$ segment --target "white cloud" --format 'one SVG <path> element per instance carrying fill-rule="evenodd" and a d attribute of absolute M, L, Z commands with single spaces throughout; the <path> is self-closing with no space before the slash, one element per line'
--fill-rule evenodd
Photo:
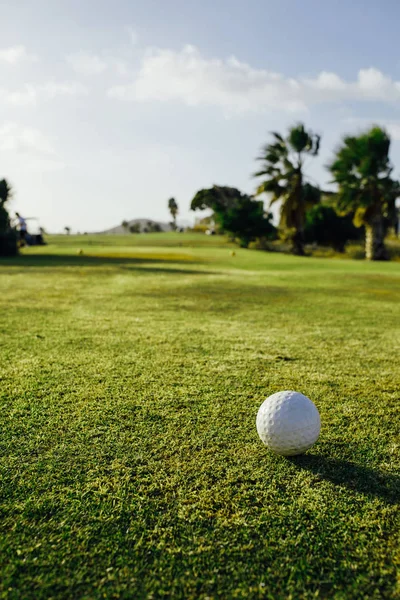
<path fill-rule="evenodd" d="M 38 101 L 45 100 L 51 100 L 59 96 L 67 96 L 71 97 L 85 95 L 89 92 L 86 87 L 79 83 L 73 82 L 48 82 L 40 85 L 32 84 L 25 84 L 20 90 L 10 90 L 6 88 L 0 88 L 0 103 L 6 104 L 19 107 L 35 105 Z"/>
<path fill-rule="evenodd" d="M 83 84 L 75 82 L 48 82 L 44 84 L 37 86 L 37 91 L 39 98 L 42 97 L 45 99 L 52 99 L 58 96 L 69 96 L 71 97 L 76 96 L 87 95 L 88 91 L 86 87 Z"/>
<path fill-rule="evenodd" d="M 0 88 L 0 102 L 11 105 L 16 106 L 26 106 L 31 105 L 36 103 L 37 97 L 37 91 L 35 86 L 30 84 L 25 84 L 21 89 L 14 91 L 3 88 Z"/>
<path fill-rule="evenodd" d="M 191 46 L 187 46 L 179 53 L 169 50 L 153 50 L 146 54 L 135 82 L 126 86 L 115 86 L 109 90 L 109 96 L 119 99 L 141 101 L 154 100 L 158 101 L 177 100 L 191 106 L 205 105 L 218 106 L 229 111 L 245 112 L 259 109 L 261 105 L 267 108 L 279 107 L 290 111 L 303 110 L 307 107 L 297 93 L 298 84 L 295 80 L 285 79 L 279 74 L 254 69 L 232 58 L 225 61 L 203 58 L 197 50 Z"/>
<path fill-rule="evenodd" d="M 127 65 L 123 60 L 117 59 L 112 59 L 111 64 L 111 66 L 119 76 L 125 76 L 129 75 L 130 71 L 128 66 Z"/>
<path fill-rule="evenodd" d="M 0 125 L 0 154 L 3 153 L 6 160 L 10 161 L 15 160 L 20 166 L 23 161 L 23 168 L 32 171 L 53 171 L 62 169 L 65 165 L 59 158 L 50 139 L 38 129 L 13 122 L 7 122 Z"/>
<path fill-rule="evenodd" d="M 28 53 L 26 48 L 22 45 L 17 45 L 11 47 L 0 49 L 0 62 L 7 63 L 11 65 L 26 61 L 32 61 L 37 60 L 35 56 Z"/>
<path fill-rule="evenodd" d="M 388 102 L 400 103 L 400 84 L 373 68 L 360 70 L 355 81 L 347 82 L 334 73 L 322 72 L 315 78 L 289 78 L 279 73 L 255 68 L 232 57 L 226 60 L 205 58 L 194 46 L 185 46 L 181 52 L 165 49 L 154 49 L 146 52 L 135 80 L 129 84 L 114 86 L 108 90 L 108 96 L 121 100 L 142 102 L 149 101 L 178 101 L 190 106 L 216 106 L 229 113 L 260 112 L 271 110 L 293 112 L 304 111 L 314 104 L 330 102 L 382 100 Z"/>
<path fill-rule="evenodd" d="M 9 122 L 0 126 L 0 151 L 22 153 L 32 153 L 42 155 L 54 155 L 55 153 L 52 143 L 49 140 L 41 131 L 34 128 L 23 126 L 17 123 Z"/>
<path fill-rule="evenodd" d="M 66 60 L 70 67 L 76 72 L 83 75 L 95 75 L 103 73 L 107 68 L 107 63 L 103 59 L 98 56 L 94 54 L 89 54 L 82 52 L 72 54 L 66 57 Z"/>
<path fill-rule="evenodd" d="M 128 67 L 124 61 L 118 58 L 110 57 L 104 58 L 94 54 L 89 54 L 81 52 L 66 56 L 66 61 L 71 68 L 77 73 L 85 76 L 100 75 L 107 71 L 114 72 L 120 76 L 125 76 L 129 74 L 129 70 Z"/>

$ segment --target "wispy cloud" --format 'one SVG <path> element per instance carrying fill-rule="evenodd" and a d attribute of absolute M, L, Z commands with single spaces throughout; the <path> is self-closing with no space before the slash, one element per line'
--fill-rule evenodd
<path fill-rule="evenodd" d="M 56 152 L 52 142 L 43 132 L 36 128 L 13 122 L 7 122 L 0 125 L 0 153 L 4 153 L 8 159 L 14 154 L 20 162 L 22 154 L 24 167 L 32 171 L 53 171 L 62 169 L 65 165 Z"/>
<path fill-rule="evenodd" d="M 100 57 L 98 55 L 81 52 L 71 54 L 66 57 L 66 61 L 71 68 L 77 73 L 84 75 L 97 75 L 102 73 L 106 70 L 108 66 L 106 62 Z"/>
<path fill-rule="evenodd" d="M 129 67 L 125 61 L 120 59 L 111 59 L 110 64 L 111 68 L 120 76 L 126 76 L 130 74 L 130 70 Z"/>
<path fill-rule="evenodd" d="M 5 63 L 12 65 L 22 62 L 29 62 L 37 60 L 36 56 L 32 54 L 28 53 L 26 47 L 22 45 L 16 45 L 6 48 L 0 49 L 0 62 Z"/>
<path fill-rule="evenodd" d="M 9 89 L 0 87 L 0 103 L 21 107 L 32 105 L 36 103 L 37 99 L 37 94 L 36 87 L 30 84 L 26 84 L 17 90 L 9 90 Z"/>
<path fill-rule="evenodd" d="M 126 28 L 131 44 L 136 45 L 138 42 L 138 37 L 137 33 L 133 27 L 131 26 L 127 26 Z"/>
<path fill-rule="evenodd" d="M 49 139 L 39 130 L 31 127 L 27 127 L 14 122 L 5 122 L 0 127 L 0 151 L 11 151 L 21 153 L 32 153 L 49 156 L 56 154 L 53 146 Z"/>
<path fill-rule="evenodd" d="M 71 96 L 69 97 L 87 95 L 88 91 L 87 87 L 82 84 L 78 82 L 58 82 L 48 82 L 44 84 L 37 86 L 37 92 L 39 96 L 45 99 L 50 100 L 58 96 Z"/>
<path fill-rule="evenodd" d="M 74 82 L 49 82 L 42 84 L 25 84 L 20 89 L 14 90 L 0 87 L 0 103 L 2 103 L 18 107 L 31 106 L 36 104 L 41 101 L 48 101 L 60 96 L 65 96 L 69 97 L 85 95 L 89 92 L 86 87 L 80 83 Z"/>
<path fill-rule="evenodd" d="M 82 52 L 68 55 L 66 58 L 67 63 L 77 74 L 87 76 L 93 76 L 100 75 L 108 71 L 111 73 L 116 73 L 117 75 L 124 76 L 129 74 L 129 69 L 124 60 L 113 57 L 104 57 L 94 54 L 90 54 Z"/>
<path fill-rule="evenodd" d="M 155 49 L 147 51 L 143 58 L 136 78 L 127 85 L 115 85 L 108 90 L 108 96 L 120 100 L 141 102 L 148 101 L 177 101 L 190 106 L 214 106 L 231 113 L 261 112 L 271 110 L 291 112 L 301 112 L 316 104 L 354 100 L 361 101 L 378 101 L 400 103 L 400 82 L 395 81 L 374 68 L 361 69 L 354 81 L 345 81 L 337 74 L 325 71 L 312 78 L 299 77 L 289 78 L 280 73 L 255 68 L 232 57 L 226 60 L 205 58 L 194 46 L 186 46 L 179 52 L 166 49 Z"/>

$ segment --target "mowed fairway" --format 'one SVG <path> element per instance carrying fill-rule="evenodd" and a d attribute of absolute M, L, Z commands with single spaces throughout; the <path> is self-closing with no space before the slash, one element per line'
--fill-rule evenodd
<path fill-rule="evenodd" d="M 44 249 L 27 248 L 19 258 L 0 260 L 1 533 L 0 538 L 1 598 L 30 599 L 164 598 L 195 599 L 264 598 L 272 600 L 314 598 L 399 598 L 396 577 L 399 555 L 400 264 L 369 264 L 359 261 L 300 258 L 240 249 L 231 257 L 232 247 L 221 238 L 184 234 L 154 234 L 146 236 L 54 237 Z M 258 439 L 254 420 L 264 397 L 283 389 L 298 390 L 313 399 L 322 417 L 320 441 L 304 456 L 288 460 L 270 453 Z"/>

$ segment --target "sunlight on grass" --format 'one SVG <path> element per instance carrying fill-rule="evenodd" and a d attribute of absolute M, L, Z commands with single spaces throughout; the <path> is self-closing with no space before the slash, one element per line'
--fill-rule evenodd
<path fill-rule="evenodd" d="M 399 493 L 398 391 L 400 386 L 399 340 L 400 272 L 396 263 L 370 264 L 359 261 L 296 257 L 238 249 L 234 258 L 229 247 L 211 240 L 208 246 L 180 247 L 175 245 L 126 246 L 126 236 L 114 236 L 106 247 L 67 235 L 42 249 L 30 248 L 17 258 L 0 260 L 1 345 L 0 349 L 1 421 L 1 597 L 42 600 L 49 598 L 272 598 L 396 598 L 396 559 L 398 555 Z M 322 417 L 321 439 L 305 456 L 289 460 L 273 455 L 259 441 L 255 426 L 256 413 L 265 397 L 281 389 L 296 389 L 313 399 Z"/>

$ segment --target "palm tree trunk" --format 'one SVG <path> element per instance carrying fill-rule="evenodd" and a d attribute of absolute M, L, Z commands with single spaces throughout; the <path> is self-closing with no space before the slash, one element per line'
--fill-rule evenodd
<path fill-rule="evenodd" d="M 299 153 L 299 162 L 296 188 L 297 204 L 296 213 L 295 211 L 294 220 L 295 232 L 292 239 L 292 253 L 299 256 L 303 256 L 305 254 L 304 249 L 304 219 L 302 202 L 303 198 L 303 177 L 301 169 L 301 157 Z"/>
<path fill-rule="evenodd" d="M 365 227 L 366 232 L 365 243 L 365 251 L 367 260 L 388 260 L 388 253 L 384 243 L 385 231 L 383 217 L 380 215 L 375 215 Z"/>
<path fill-rule="evenodd" d="M 299 229 L 298 228 L 292 238 L 292 253 L 295 255 L 300 256 L 304 256 L 305 253 L 304 248 L 304 240 L 303 231 Z"/>

